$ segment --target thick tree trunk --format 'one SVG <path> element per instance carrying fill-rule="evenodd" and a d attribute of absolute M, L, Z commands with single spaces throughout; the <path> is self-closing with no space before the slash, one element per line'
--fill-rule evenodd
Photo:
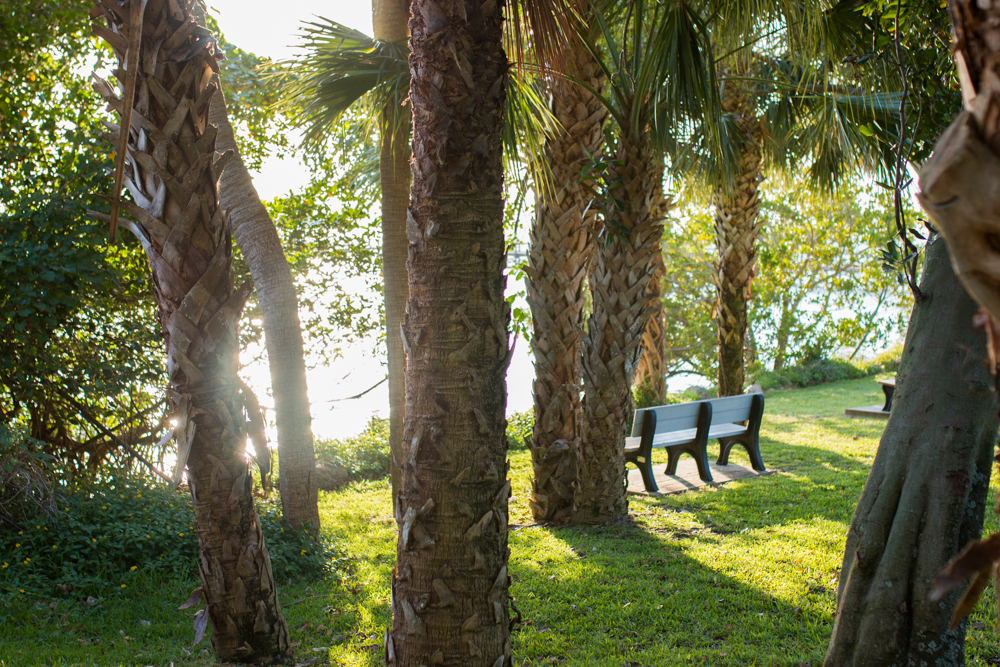
<path fill-rule="evenodd" d="M 576 480 L 579 442 L 580 353 L 587 268 L 591 257 L 596 209 L 590 206 L 592 196 L 581 184 L 581 174 L 589 156 L 600 153 L 604 139 L 602 131 L 607 112 L 597 97 L 582 87 L 557 75 L 547 79 L 553 114 L 565 130 L 564 134 L 546 140 L 543 157 L 552 171 L 552 190 L 539 189 L 528 257 L 527 299 L 532 312 L 533 329 L 531 347 L 535 362 L 534 401 L 534 425 L 530 443 L 534 473 L 531 503 L 534 518 L 539 521 L 559 521 L 570 517 Z M 603 83 L 597 64 L 583 50 L 567 53 L 566 72 L 586 82 L 600 91 Z"/>
<path fill-rule="evenodd" d="M 840 578 L 835 626 L 825 663 L 828 667 L 902 665 L 964 665 L 964 624 L 949 632 L 948 627 L 958 590 L 940 602 L 929 601 L 931 581 L 958 552 L 981 532 L 993 451 L 997 434 L 996 400 L 990 392 L 990 378 L 978 351 L 985 347 L 985 335 L 971 326 L 977 308 L 952 272 L 943 240 L 937 239 L 927 246 L 926 266 L 920 287 L 927 298 L 917 301 L 911 316 L 892 411 L 870 474 L 850 526 Z"/>
<path fill-rule="evenodd" d="M 225 101 L 221 89 L 212 99 L 209 120 L 218 127 L 217 151 L 234 151 L 234 156 L 219 180 L 220 207 L 228 214 L 234 239 L 245 257 L 253 279 L 261 312 L 274 400 L 278 442 L 279 484 L 283 516 L 292 526 L 309 525 L 318 533 L 320 522 L 318 507 L 318 489 L 311 479 L 315 469 L 315 461 L 303 342 L 293 277 L 274 224 L 260 199 L 240 154 L 228 115 Z"/>
<path fill-rule="evenodd" d="M 505 415 L 509 308 L 504 299 L 503 181 L 501 131 L 503 126 L 508 64 L 501 43 L 502 10 L 498 4 L 467 0 L 441 6 L 432 0 L 413 0 L 411 17 L 410 96 L 414 121 L 411 201 L 407 220 L 409 293 L 403 333 L 407 353 L 404 455 L 395 511 L 400 528 L 392 587 L 393 625 L 385 640 L 386 663 L 391 666 L 464 665 L 475 667 L 506 667 L 512 664 L 508 606 L 507 504 L 511 486 L 507 480 Z"/>
<path fill-rule="evenodd" d="M 288 636 L 252 496 L 252 479 L 245 455 L 246 419 L 238 387 L 239 319 L 250 285 L 234 290 L 231 266 L 232 245 L 228 219 L 218 204 L 217 181 L 230 154 L 215 158 L 217 128 L 208 122 L 209 106 L 217 86 L 210 80 L 217 69 L 215 44 L 206 30 L 190 27 L 201 6 L 169 3 L 164 0 L 127 0 L 123 5 L 100 0 L 91 16 L 106 20 L 108 28 L 95 24 L 95 31 L 113 47 L 120 63 L 116 75 L 124 79 L 126 70 L 137 74 L 131 122 L 124 125 L 128 136 L 125 182 L 135 200 L 122 206 L 135 220 L 121 220 L 140 240 L 150 261 L 160 324 L 166 341 L 170 401 L 173 407 L 178 454 L 177 481 L 186 462 L 200 549 L 199 566 L 207 608 L 198 615 L 203 629 L 206 615 L 211 622 L 213 646 L 219 661 L 257 663 L 284 661 L 290 656 Z M 127 109 L 108 83 L 94 77 L 96 89 L 120 115 Z M 121 151 L 118 134 L 108 136 Z"/>
<path fill-rule="evenodd" d="M 715 228 L 718 257 L 715 267 L 715 276 L 717 292 L 716 314 L 719 346 L 718 396 L 743 394 L 745 379 L 744 353 L 748 320 L 747 308 L 752 280 L 755 274 L 756 240 L 760 227 L 757 217 L 760 206 L 758 185 L 762 164 L 762 136 L 758 120 L 749 115 L 747 93 L 740 89 L 740 83 L 730 81 L 725 84 L 722 109 L 727 113 L 738 114 L 745 136 L 740 151 L 739 172 L 733 185 L 720 187 L 715 194 Z"/>
<path fill-rule="evenodd" d="M 380 169 L 383 290 L 384 294 L 389 394 L 390 452 L 391 484 L 394 494 L 399 488 L 401 478 L 402 444 L 405 407 L 405 376 L 406 358 L 400 331 L 403 322 L 408 295 L 406 217 L 410 185 L 410 148 L 409 139 L 411 122 L 409 106 L 396 105 L 383 110 L 380 143 Z M 409 15 L 409 0 L 373 0 L 373 26 L 375 38 L 395 42 L 406 38 Z"/>
<path fill-rule="evenodd" d="M 582 369 L 585 395 L 582 413 L 582 440 L 573 521 L 579 523 L 605 523 L 626 518 L 628 510 L 624 484 L 625 470 L 623 442 L 633 414 L 632 382 L 640 353 L 642 339 L 650 314 L 648 288 L 655 268 L 654 257 L 659 248 L 663 227 L 662 218 L 656 214 L 662 205 L 662 173 L 644 135 L 634 144 L 624 135 L 619 137 L 616 158 L 609 167 L 608 182 L 622 184 L 613 194 L 625 203 L 622 211 L 616 205 L 607 207 L 602 235 L 596 242 L 589 278 L 592 300 L 592 311 L 585 336 Z"/>

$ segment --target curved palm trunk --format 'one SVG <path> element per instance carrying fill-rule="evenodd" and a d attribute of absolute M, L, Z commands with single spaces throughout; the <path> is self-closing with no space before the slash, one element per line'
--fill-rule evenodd
<path fill-rule="evenodd" d="M 662 206 L 662 173 L 644 135 L 635 143 L 620 135 L 614 162 L 609 167 L 608 182 L 622 184 L 613 193 L 625 206 L 607 206 L 602 234 L 596 242 L 589 278 L 592 300 L 592 312 L 585 337 L 582 371 L 585 395 L 582 412 L 582 440 L 573 521 L 579 523 L 605 523 L 625 518 L 628 510 L 624 484 L 625 470 L 623 443 L 633 413 L 632 382 L 640 353 L 642 337 L 650 315 L 648 288 L 654 271 L 654 258 L 662 236 L 662 218 L 654 213 Z"/>
<path fill-rule="evenodd" d="M 715 268 L 717 294 L 716 313 L 719 347 L 718 393 L 720 397 L 743 393 L 745 379 L 744 354 L 748 321 L 747 305 L 751 292 L 751 283 L 756 271 L 756 240 L 760 227 L 757 217 L 760 206 L 758 183 L 762 166 L 762 136 L 758 120 L 746 114 L 748 104 L 746 93 L 740 89 L 738 83 L 726 82 L 722 106 L 725 113 L 739 114 L 745 136 L 740 151 L 739 171 L 733 186 L 720 188 L 715 193 L 715 228 L 718 257 Z"/>
<path fill-rule="evenodd" d="M 835 624 L 825 663 L 829 667 L 899 665 L 964 665 L 964 623 L 954 630 L 947 630 L 959 590 L 940 602 L 929 600 L 932 578 L 982 529 L 992 457 L 997 434 L 996 400 L 990 392 L 990 377 L 978 353 L 986 343 L 985 335 L 971 326 L 977 308 L 952 272 L 944 241 L 938 238 L 927 246 L 926 265 L 920 288 L 928 298 L 917 300 L 910 319 L 892 412 L 848 533 L 840 579 Z"/>
<path fill-rule="evenodd" d="M 543 157 L 552 171 L 552 189 L 539 191 L 528 256 L 527 299 L 532 312 L 533 329 L 531 347 L 535 362 L 534 401 L 534 424 L 530 443 L 534 473 L 531 503 L 534 518 L 539 521 L 558 521 L 570 517 L 576 480 L 579 442 L 580 353 L 587 267 L 591 256 L 596 209 L 589 205 L 593 197 L 581 184 L 581 173 L 590 155 L 600 154 L 603 141 L 603 126 L 607 113 L 599 99 L 582 87 L 557 75 L 547 80 L 553 114 L 566 133 L 546 140 Z M 566 73 L 585 81 L 599 92 L 603 82 L 598 67 L 584 50 L 567 54 Z"/>
<path fill-rule="evenodd" d="M 403 427 L 405 408 L 405 377 L 406 357 L 400 332 L 408 296 L 406 218 L 410 184 L 410 152 L 409 137 L 411 120 L 408 105 L 393 109 L 387 108 L 383 110 L 380 147 L 380 171 L 383 288 L 384 292 L 389 395 L 390 453 L 391 482 L 393 491 L 400 489 Z M 398 41 L 407 37 L 407 21 L 409 17 L 409 0 L 373 0 L 373 26 L 375 39 Z"/>
<path fill-rule="evenodd" d="M 108 28 L 95 24 L 95 31 L 113 46 L 119 61 L 119 77 L 126 70 L 138 73 L 128 132 L 126 182 L 135 202 L 122 204 L 135 221 L 121 220 L 140 240 L 150 261 L 159 320 L 166 341 L 170 399 L 176 422 L 174 436 L 178 443 L 178 482 L 186 462 L 200 549 L 199 566 L 207 609 L 198 614 L 196 628 L 211 619 L 213 647 L 220 661 L 261 663 L 285 660 L 290 655 L 288 636 L 252 496 L 252 479 L 245 454 L 246 426 L 243 401 L 238 391 L 239 319 L 250 285 L 234 290 L 231 266 L 232 246 L 228 219 L 218 204 L 216 183 L 230 155 L 215 157 L 216 127 L 208 123 L 209 104 L 217 88 L 210 80 L 217 69 L 215 45 L 191 20 L 201 7 L 158 0 L 127 0 L 123 6 L 101 0 L 91 16 L 106 19 Z M 95 77 L 95 88 L 123 117 L 128 111 L 109 84 Z M 117 134 L 109 138 L 119 146 Z"/>
<path fill-rule="evenodd" d="M 387 666 L 464 665 L 475 667 L 508 667 L 511 663 L 508 599 L 507 504 L 511 486 L 507 480 L 505 418 L 509 307 L 504 300 L 503 178 L 501 141 L 508 65 L 501 43 L 502 9 L 497 3 L 463 0 L 441 6 L 432 0 L 413 0 L 411 17 L 410 94 L 414 122 L 411 202 L 407 220 L 409 292 L 403 335 L 407 354 L 403 474 L 395 505 L 400 528 L 392 587 L 393 623 L 384 640 Z"/>
<path fill-rule="evenodd" d="M 274 400 L 278 442 L 279 484 L 283 516 L 292 526 L 309 525 L 318 533 L 320 525 L 318 509 L 318 488 L 311 478 L 316 469 L 303 344 L 294 280 L 274 224 L 261 201 L 239 152 L 221 89 L 214 97 L 210 108 L 209 121 L 218 128 L 217 151 L 222 152 L 232 151 L 234 156 L 219 179 L 219 200 L 232 225 L 233 237 L 245 257 L 253 279 L 261 312 Z"/>

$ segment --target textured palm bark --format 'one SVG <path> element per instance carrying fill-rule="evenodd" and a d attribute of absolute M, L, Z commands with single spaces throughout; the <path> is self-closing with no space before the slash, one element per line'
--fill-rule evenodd
<path fill-rule="evenodd" d="M 410 152 L 409 137 L 411 121 L 408 105 L 383 109 L 379 167 L 380 173 L 383 289 L 385 309 L 388 372 L 390 443 L 390 473 L 392 490 L 399 489 L 401 477 L 402 443 L 405 406 L 405 375 L 406 357 L 400 332 L 408 296 L 406 218 L 410 184 Z M 395 42 L 406 38 L 409 13 L 409 0 L 373 0 L 373 28 L 375 38 Z"/>
<path fill-rule="evenodd" d="M 150 262 L 159 320 L 166 342 L 170 400 L 176 422 L 174 436 L 178 443 L 178 479 L 186 461 L 200 551 L 199 564 L 207 611 L 212 629 L 212 644 L 220 661 L 263 664 L 281 663 L 290 657 L 287 627 L 280 611 L 270 563 L 252 498 L 252 479 L 245 454 L 246 419 L 238 382 L 239 320 L 250 286 L 233 287 L 230 223 L 218 203 L 217 181 L 231 154 L 215 156 L 217 129 L 208 120 L 219 54 L 210 33 L 197 25 L 199 5 L 153 0 L 137 5 L 100 0 L 92 11 L 95 32 L 112 46 L 120 64 L 115 76 L 126 79 L 128 40 L 141 36 L 137 53 L 127 60 L 136 65 L 137 83 L 129 129 L 125 181 L 134 201 L 121 205 L 134 219 L 121 222 L 139 238 Z M 95 88 L 121 116 L 125 106 L 110 84 L 95 76 Z M 109 124 L 109 139 L 118 146 L 120 128 Z"/>
<path fill-rule="evenodd" d="M 442 6 L 431 0 L 414 0 L 410 20 L 413 179 L 407 225 L 409 244 L 409 296 L 403 331 L 407 356 L 405 425 L 401 483 L 395 506 L 400 529 L 392 585 L 393 623 L 385 638 L 385 659 L 389 666 L 453 665 L 504 667 L 512 664 L 508 604 L 508 496 L 505 419 L 509 308 L 504 299 L 503 181 L 501 131 L 503 125 L 508 64 L 501 43 L 502 9 L 497 3 L 462 0 Z"/>
<path fill-rule="evenodd" d="M 971 326 L 977 307 L 951 271 L 944 241 L 938 238 L 927 246 L 926 266 L 920 287 L 927 298 L 917 301 L 911 314 L 891 415 L 848 533 L 840 579 L 835 624 L 825 663 L 828 667 L 902 665 L 963 665 L 965 624 L 948 631 L 951 613 L 961 591 L 955 591 L 941 602 L 930 602 L 931 580 L 982 528 L 993 451 L 997 433 L 996 399 L 991 395 L 989 374 L 978 352 L 985 346 L 985 334 Z"/>
<path fill-rule="evenodd" d="M 596 242 L 588 280 L 592 297 L 592 309 L 585 336 L 582 373 L 585 394 L 582 411 L 582 442 L 579 461 L 579 481 L 576 491 L 573 521 L 577 523 L 606 523 L 626 518 L 628 509 L 624 483 L 625 473 L 623 442 L 633 414 L 632 382 L 641 351 L 642 336 L 651 313 L 649 283 L 655 270 L 654 258 L 661 241 L 663 225 L 662 217 L 656 214 L 662 204 L 662 169 L 649 147 L 648 137 L 642 135 L 636 143 L 621 135 L 607 176 L 608 182 L 618 185 L 610 193 L 621 200 L 623 206 L 610 205 L 605 208 L 604 230 Z"/>
<path fill-rule="evenodd" d="M 739 154 L 739 169 L 734 184 L 718 188 L 714 196 L 715 216 L 715 230 L 718 255 L 715 265 L 715 276 L 717 297 L 716 312 L 719 348 L 718 393 L 719 397 L 743 394 L 745 378 L 744 354 L 748 321 L 748 304 L 751 294 L 751 284 L 756 272 L 756 241 L 759 231 L 758 213 L 760 206 L 758 186 L 762 165 L 762 135 L 759 120 L 751 115 L 748 95 L 737 82 L 730 81 L 725 84 L 722 104 L 724 113 L 737 114 L 745 136 Z"/>
<path fill-rule="evenodd" d="M 641 354 L 633 382 L 636 387 L 646 386 L 650 392 L 650 396 L 656 406 L 666 403 L 667 387 L 665 374 L 666 364 L 665 333 L 665 313 L 661 297 L 662 293 L 662 285 L 666 271 L 662 253 L 662 248 L 659 244 L 653 253 L 654 271 L 647 292 L 651 299 L 650 305 L 651 311 L 643 336 Z M 665 222 L 665 218 L 673 207 L 673 201 L 670 197 L 661 196 L 656 214 Z M 658 179 L 662 183 L 663 178 L 662 169 Z"/>
<path fill-rule="evenodd" d="M 239 152 L 221 89 L 213 98 L 208 119 L 218 128 L 217 152 L 232 151 L 234 156 L 219 179 L 219 203 L 229 218 L 234 239 L 245 257 L 253 279 L 261 314 L 275 406 L 278 445 L 279 483 L 283 517 L 293 526 L 309 525 L 318 534 L 320 523 L 318 508 L 318 489 L 312 478 L 315 468 L 315 457 L 302 334 L 293 277 L 274 224 L 260 198 Z"/>
<path fill-rule="evenodd" d="M 536 521 L 562 521 L 571 515 L 576 482 L 579 433 L 581 373 L 580 360 L 587 270 L 593 248 L 596 208 L 590 206 L 593 196 L 581 181 L 581 174 L 590 157 L 601 153 L 603 141 L 603 126 L 608 112 L 598 98 L 581 86 L 557 75 L 546 80 L 553 114 L 565 131 L 546 140 L 542 157 L 552 171 L 552 189 L 539 189 L 536 201 L 536 216 L 532 224 L 527 274 L 527 296 L 533 323 L 531 346 L 535 364 L 534 399 L 534 424 L 530 443 L 534 474 L 530 504 Z M 597 65 L 584 49 L 566 54 L 565 72 L 600 91 L 604 82 Z"/>

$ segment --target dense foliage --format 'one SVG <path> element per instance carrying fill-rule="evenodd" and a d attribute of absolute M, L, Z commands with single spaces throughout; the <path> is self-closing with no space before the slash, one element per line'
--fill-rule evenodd
<path fill-rule="evenodd" d="M 193 579 L 197 576 L 198 543 L 193 528 L 193 514 L 189 491 L 158 483 L 146 478 L 109 469 L 96 480 L 76 483 L 66 480 L 57 487 L 57 504 L 55 513 L 30 512 L 17 525 L 0 530 L 0 598 L 70 596 L 75 598 L 106 597 L 121 593 L 140 572 L 164 572 L 178 578 Z M 318 542 L 306 530 L 293 529 L 281 519 L 280 504 L 270 500 L 257 500 L 258 514 L 277 580 L 317 577 L 337 566 L 337 552 L 325 536 Z"/>

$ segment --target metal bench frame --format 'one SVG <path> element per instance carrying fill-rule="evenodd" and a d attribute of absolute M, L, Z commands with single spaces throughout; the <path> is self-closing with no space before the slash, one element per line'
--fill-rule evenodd
<path fill-rule="evenodd" d="M 766 469 L 761 458 L 759 447 L 759 432 L 764 409 L 764 395 L 752 393 L 748 409 L 730 421 L 713 423 L 713 406 L 729 399 L 721 398 L 637 410 L 632 437 L 626 438 L 625 449 L 626 463 L 631 463 L 639 469 L 646 489 L 649 493 L 659 491 L 652 470 L 651 453 L 653 448 L 666 448 L 668 455 L 666 474 L 674 476 L 680 455 L 687 453 L 695 459 L 701 480 L 708 482 L 713 481 L 707 455 L 708 440 L 715 439 L 721 444 L 717 465 L 727 465 L 732 447 L 740 444 L 747 452 L 753 469 L 762 472 Z M 678 419 L 663 420 L 659 431 L 657 427 L 657 411 L 667 417 L 672 412 L 683 413 Z M 734 422 L 746 420 L 746 427 L 740 426 Z M 697 408 L 696 416 L 689 414 L 696 404 Z M 723 411 L 728 416 L 732 417 L 733 409 Z M 664 426 L 670 421 L 672 426 Z"/>

